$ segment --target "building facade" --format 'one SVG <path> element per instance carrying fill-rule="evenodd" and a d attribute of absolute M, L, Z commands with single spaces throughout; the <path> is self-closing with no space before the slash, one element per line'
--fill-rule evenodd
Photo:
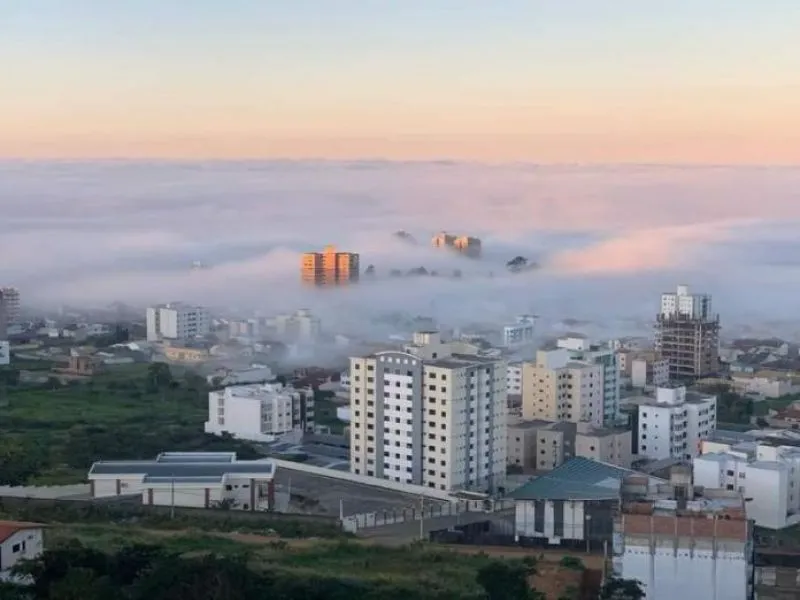
<path fill-rule="evenodd" d="M 0 582 L 9 581 L 14 581 L 14 575 L 10 571 L 22 561 L 33 560 L 40 556 L 44 551 L 44 526 L 36 523 L 0 520 Z"/>
<path fill-rule="evenodd" d="M 746 517 L 743 498 L 739 493 L 717 489 L 699 489 L 692 486 L 690 469 L 673 469 L 670 483 L 658 487 L 655 493 L 643 492 L 640 497 L 624 498 L 614 526 L 613 562 L 615 575 L 641 582 L 647 600 L 673 600 L 677 598 L 701 598 L 711 600 L 751 600 L 753 595 L 754 553 L 752 522 Z"/>
<path fill-rule="evenodd" d="M 780 529 L 800 523 L 800 448 L 772 443 L 745 442 L 737 444 L 704 443 L 701 455 L 693 460 L 694 483 L 699 486 L 718 487 L 741 492 L 747 500 L 746 506 L 747 514 L 758 526 L 771 529 Z"/>
<path fill-rule="evenodd" d="M 547 471 L 557 468 L 565 461 L 575 457 L 587 458 L 622 467 L 629 468 L 632 462 L 631 447 L 631 431 L 623 428 L 596 428 L 584 423 L 555 422 L 539 420 L 509 424 L 507 448 L 508 464 L 517 466 L 526 471 Z"/>
<path fill-rule="evenodd" d="M 0 304 L 2 304 L 7 324 L 11 325 L 19 323 L 20 318 L 21 304 L 20 291 L 14 287 L 7 286 L 0 288 Z"/>
<path fill-rule="evenodd" d="M 206 336 L 210 333 L 211 323 L 210 314 L 206 308 L 181 302 L 175 302 L 147 308 L 147 341 L 172 340 L 189 340 Z"/>
<path fill-rule="evenodd" d="M 535 323 L 536 319 L 533 315 L 521 315 L 516 318 L 514 323 L 503 327 L 503 345 L 508 348 L 516 348 L 532 344 L 534 340 Z"/>
<path fill-rule="evenodd" d="M 222 390 L 209 392 L 208 407 L 209 415 L 205 427 L 206 433 L 218 435 L 226 433 L 240 439 L 262 442 L 272 442 L 280 435 L 293 431 L 314 431 L 314 405 L 313 390 L 297 390 L 279 383 L 265 383 L 262 384 L 238 385 L 227 387 Z"/>
<path fill-rule="evenodd" d="M 656 388 L 654 396 L 626 398 L 627 402 L 637 410 L 636 454 L 641 458 L 647 458 L 655 460 L 672 459 L 690 460 L 700 453 L 701 442 L 709 437 L 716 429 L 717 420 L 716 413 L 716 396 L 688 392 L 684 386 L 673 384 L 669 386 Z"/>
<path fill-rule="evenodd" d="M 321 321 L 308 309 L 300 309 L 291 314 L 276 316 L 273 320 L 275 332 L 280 340 L 293 343 L 313 343 L 318 340 L 321 332 Z"/>
<path fill-rule="evenodd" d="M 350 374 L 351 444 L 351 472 L 358 474 L 445 490 L 495 491 L 504 485 L 506 462 L 506 365 L 504 361 L 472 355 L 453 354 L 434 332 L 428 332 L 417 338 L 418 343 L 427 338 L 431 345 L 416 344 L 417 353 L 394 351 L 381 352 L 368 356 L 351 358 Z"/>
<path fill-rule="evenodd" d="M 602 424 L 606 427 L 615 427 L 620 419 L 619 409 L 620 391 L 620 366 L 617 351 L 611 347 L 592 344 L 584 337 L 573 337 L 569 336 L 557 340 L 557 347 L 567 349 L 570 353 L 571 358 L 600 366 L 602 370 Z"/>
<path fill-rule="evenodd" d="M 720 325 L 719 316 L 712 313 L 711 304 L 711 296 L 707 294 L 691 294 L 687 285 L 679 285 L 676 292 L 662 294 L 660 312 L 657 316 L 655 330 L 655 349 L 669 364 L 670 380 L 691 380 L 716 374 L 720 371 L 719 348 L 719 335 Z"/>
<path fill-rule="evenodd" d="M 141 496 L 143 504 L 166 506 L 204 508 L 225 508 L 249 511 L 267 511 L 275 508 L 274 463 L 269 460 L 238 461 L 235 453 L 217 452 L 163 452 L 153 460 L 101 461 L 93 463 L 88 475 L 92 496 L 97 499 L 128 495 Z"/>
<path fill-rule="evenodd" d="M 507 364 L 507 374 L 506 387 L 508 395 L 522 395 L 522 362 L 516 362 Z"/>
<path fill-rule="evenodd" d="M 321 252 L 310 252 L 302 254 L 301 267 L 301 279 L 305 284 L 317 286 L 329 286 L 342 285 L 358 282 L 360 274 L 360 264 L 359 253 L 338 252 L 335 246 L 329 245 Z"/>
<path fill-rule="evenodd" d="M 554 350 L 538 350 L 535 362 L 522 363 L 522 416 L 524 420 L 543 419 L 553 421 L 586 422 L 602 428 L 605 415 L 603 405 L 604 396 L 603 365 L 573 359 L 569 350 L 562 348 Z"/>

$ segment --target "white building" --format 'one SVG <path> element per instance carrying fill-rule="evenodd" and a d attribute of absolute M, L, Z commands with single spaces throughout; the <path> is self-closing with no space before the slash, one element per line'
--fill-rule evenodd
<path fill-rule="evenodd" d="M 688 285 L 678 285 L 675 293 L 663 293 L 661 297 L 661 304 L 660 313 L 662 317 L 674 317 L 679 316 L 686 319 L 708 319 L 711 315 L 711 296 L 708 294 L 691 294 Z"/>
<path fill-rule="evenodd" d="M 93 498 L 102 498 L 129 495 L 141 496 L 143 504 L 167 506 L 209 508 L 225 506 L 232 509 L 254 511 L 274 508 L 274 483 L 275 465 L 271 460 L 238 461 L 234 453 L 196 452 L 167 452 L 158 455 L 154 460 L 112 461 L 101 461 L 93 464 L 88 475 Z"/>
<path fill-rule="evenodd" d="M 33 560 L 42 554 L 44 550 L 43 539 L 43 524 L 12 521 L 0 521 L 0 581 L 15 581 L 14 577 L 10 572 L 18 563 L 24 560 Z"/>
<path fill-rule="evenodd" d="M 227 387 L 222 390 L 209 392 L 208 408 L 209 412 L 208 420 L 205 424 L 205 432 L 216 435 L 227 433 L 237 438 L 262 442 L 272 442 L 280 435 L 297 430 L 304 431 L 313 430 L 314 418 L 313 390 L 296 390 L 279 383 L 266 383 L 234 386 Z"/>
<path fill-rule="evenodd" d="M 637 388 L 645 388 L 650 386 L 657 387 L 668 385 L 669 380 L 669 360 L 658 358 L 652 359 L 645 356 L 633 357 L 630 361 L 630 377 L 631 385 Z"/>
<path fill-rule="evenodd" d="M 703 442 L 703 454 L 693 460 L 694 483 L 699 486 L 718 487 L 741 492 L 747 500 L 746 507 L 748 518 L 753 519 L 758 526 L 773 529 L 779 529 L 800 523 L 800 448 L 793 446 L 782 446 L 776 441 L 732 443 Z"/>
<path fill-rule="evenodd" d="M 534 333 L 536 317 L 532 315 L 522 315 L 517 317 L 515 323 L 503 327 L 503 345 L 510 348 L 528 345 L 532 344 L 534 340 Z"/>
<path fill-rule="evenodd" d="M 506 365 L 504 361 L 479 356 L 452 353 L 449 345 L 443 344 L 437 332 L 425 332 L 416 336 L 410 352 L 388 351 L 351 359 L 350 375 L 351 443 L 351 472 L 448 491 L 455 490 L 493 491 L 504 484 L 506 463 Z"/>
<path fill-rule="evenodd" d="M 285 341 L 302 344 L 313 343 L 318 340 L 321 332 L 321 323 L 320 319 L 312 314 L 310 310 L 306 309 L 302 309 L 287 315 L 280 315 L 274 318 L 273 323 L 277 336 L 281 339 Z"/>
<path fill-rule="evenodd" d="M 522 362 L 516 362 L 514 363 L 508 363 L 507 368 L 506 385 L 507 395 L 522 395 Z"/>
<path fill-rule="evenodd" d="M 10 345 L 8 341 L 0 340 L 0 366 L 10 365 Z"/>
<path fill-rule="evenodd" d="M 648 600 L 702 599 L 706 600 L 749 600 L 753 598 L 753 525 L 746 517 L 744 499 L 738 492 L 721 489 L 698 489 L 692 485 L 690 468 L 674 468 L 670 483 L 658 486 L 657 493 L 634 494 L 624 498 L 614 524 L 613 565 L 616 577 L 639 580 Z M 624 484 L 626 489 L 640 487 L 629 479 Z"/>
<path fill-rule="evenodd" d="M 208 384 L 217 384 L 221 387 L 269 382 L 275 379 L 273 371 L 266 365 L 251 365 L 251 368 L 237 370 L 227 369 L 220 370 L 206 377 Z"/>
<path fill-rule="evenodd" d="M 638 425 L 636 435 L 639 456 L 656 460 L 672 458 L 688 460 L 699 454 L 701 441 L 708 438 L 716 428 L 716 396 L 687 392 L 685 386 L 673 385 L 656 388 L 655 397 L 642 397 L 625 399 L 631 403 L 637 405 L 637 417 Z"/>
<path fill-rule="evenodd" d="M 180 302 L 166 304 L 147 308 L 147 341 L 172 340 L 187 340 L 206 336 L 210 333 L 211 320 L 208 310 L 204 307 L 192 305 Z"/>

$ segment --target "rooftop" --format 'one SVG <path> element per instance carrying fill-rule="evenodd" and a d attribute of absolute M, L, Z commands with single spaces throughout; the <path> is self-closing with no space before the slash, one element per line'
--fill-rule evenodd
<path fill-rule="evenodd" d="M 508 497 L 517 500 L 614 500 L 620 497 L 621 482 L 627 476 L 637 472 L 614 465 L 576 456 L 550 472 L 534 479 L 512 492 Z"/>
<path fill-rule="evenodd" d="M 220 482 L 228 475 L 251 475 L 268 479 L 273 477 L 275 470 L 273 462 L 269 460 L 237 461 L 235 453 L 177 453 L 161 453 L 153 460 L 117 461 L 97 461 L 90 467 L 89 476 L 126 475 L 142 475 L 143 481 L 157 483 L 163 481 L 178 481 L 187 483 L 212 482 Z"/>
<path fill-rule="evenodd" d="M 44 527 L 44 525 L 42 524 L 30 522 L 14 521 L 0 520 L 0 543 L 2 543 L 18 532 L 30 529 L 35 529 Z"/>

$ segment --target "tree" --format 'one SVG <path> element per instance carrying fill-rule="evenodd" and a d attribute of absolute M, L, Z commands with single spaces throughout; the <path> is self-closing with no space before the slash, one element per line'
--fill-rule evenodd
<path fill-rule="evenodd" d="M 644 600 L 645 593 L 640 582 L 634 579 L 625 579 L 613 577 L 606 581 L 601 590 L 599 600 Z"/>
<path fill-rule="evenodd" d="M 370 277 L 375 275 L 375 269 L 374 265 L 370 264 L 366 269 L 364 275 Z"/>
<path fill-rule="evenodd" d="M 518 272 L 525 269 L 528 264 L 528 259 L 522 256 L 516 256 L 516 257 L 507 262 L 506 266 L 510 271 L 514 272 Z"/>
<path fill-rule="evenodd" d="M 149 365 L 147 373 L 148 386 L 148 390 L 150 393 L 161 390 L 169 386 L 173 379 L 170 369 L 168 364 L 161 362 L 154 362 Z"/>
<path fill-rule="evenodd" d="M 536 600 L 543 599 L 542 595 L 531 588 L 527 579 L 534 573 L 534 567 L 521 563 L 513 563 L 497 561 L 492 561 L 479 570 L 477 576 L 477 582 L 484 589 L 487 600 Z"/>
<path fill-rule="evenodd" d="M 26 484 L 28 479 L 38 474 L 46 463 L 46 452 L 35 443 L 16 440 L 5 434 L 0 440 L 0 485 L 20 486 Z"/>

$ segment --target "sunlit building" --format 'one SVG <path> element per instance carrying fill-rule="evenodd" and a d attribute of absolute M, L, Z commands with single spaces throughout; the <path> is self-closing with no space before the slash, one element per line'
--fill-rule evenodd
<path fill-rule="evenodd" d="M 301 273 L 303 282 L 310 285 L 321 286 L 340 285 L 357 282 L 359 278 L 359 254 L 347 252 L 338 252 L 335 246 L 329 245 L 321 252 L 310 252 L 302 254 Z"/>

